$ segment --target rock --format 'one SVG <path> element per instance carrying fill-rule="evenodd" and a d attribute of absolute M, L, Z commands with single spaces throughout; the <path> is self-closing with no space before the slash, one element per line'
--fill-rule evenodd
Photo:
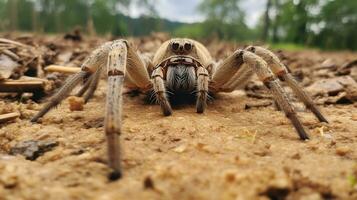
<path fill-rule="evenodd" d="M 94 119 L 84 122 L 83 127 L 87 129 L 92 128 L 99 128 L 104 126 L 104 117 L 102 117 Z"/>
<path fill-rule="evenodd" d="M 7 79 L 11 76 L 15 69 L 19 67 L 20 65 L 16 62 L 12 60 L 9 56 L 2 54 L 0 54 L 0 80 Z"/>
<path fill-rule="evenodd" d="M 174 149 L 175 152 L 180 153 L 184 152 L 187 148 L 188 147 L 184 144 L 183 144 L 179 146 Z"/>
<path fill-rule="evenodd" d="M 267 100 L 267 101 L 254 102 L 250 102 L 245 104 L 245 109 L 247 109 L 245 110 L 250 109 L 254 107 L 258 107 L 256 108 L 262 107 L 266 107 L 272 105 L 272 101 Z"/>
<path fill-rule="evenodd" d="M 345 75 L 352 74 L 353 70 L 357 69 L 357 60 L 353 60 L 344 64 L 339 68 L 336 71 L 336 75 Z"/>
<path fill-rule="evenodd" d="M 150 176 L 146 176 L 148 177 L 145 177 L 143 184 L 145 190 L 146 189 L 155 189 L 154 183 L 152 178 Z"/>
<path fill-rule="evenodd" d="M 229 170 L 225 171 L 223 175 L 226 182 L 228 183 L 232 183 L 236 181 L 236 177 L 237 171 L 233 170 Z"/>
<path fill-rule="evenodd" d="M 85 103 L 83 98 L 82 97 L 78 97 L 72 96 L 68 98 L 69 105 L 69 109 L 72 111 L 82 111 L 84 106 L 84 102 Z"/>
<path fill-rule="evenodd" d="M 329 58 L 330 59 L 326 59 L 323 63 L 322 62 L 320 66 L 315 69 L 329 69 L 333 70 L 337 68 L 337 66 L 334 60 L 333 60 Z"/>
<path fill-rule="evenodd" d="M 314 83 L 305 89 L 308 91 L 313 95 L 315 96 L 319 94 L 332 93 L 337 93 L 343 90 L 343 85 L 334 80 L 328 79 L 323 79 L 325 80 L 320 80 Z"/>
<path fill-rule="evenodd" d="M 346 98 L 352 102 L 357 102 L 357 85 L 353 85 L 355 86 L 348 86 L 346 89 Z"/>
<path fill-rule="evenodd" d="M 353 114 L 351 117 L 351 118 L 353 121 L 357 121 L 357 114 Z"/>
<path fill-rule="evenodd" d="M 54 147 L 58 146 L 58 142 L 49 140 L 44 141 L 40 141 L 28 140 L 26 141 L 22 141 L 18 143 L 13 147 L 10 150 L 10 154 L 13 155 L 17 155 L 19 154 L 24 156 L 28 160 L 35 160 L 46 152 L 51 151 Z"/>
<path fill-rule="evenodd" d="M 356 67 L 352 69 L 351 70 L 350 76 L 356 81 L 357 81 L 357 67 Z"/>
<path fill-rule="evenodd" d="M 69 51 L 65 51 L 67 52 L 64 52 L 58 55 L 57 58 L 57 63 L 62 64 L 67 64 L 70 60 L 73 54 L 73 52 Z"/>
<path fill-rule="evenodd" d="M 301 158 L 301 157 L 300 153 L 296 153 L 292 155 L 291 158 L 296 160 L 300 160 Z"/>
<path fill-rule="evenodd" d="M 341 91 L 346 87 L 349 86 L 356 86 L 357 83 L 349 76 L 340 76 L 342 77 L 337 77 L 333 78 L 320 80 L 314 83 L 305 89 L 307 90 L 313 94 L 316 95 L 316 93 L 323 94 L 327 94 L 331 95 L 336 94 Z"/>
<path fill-rule="evenodd" d="M 336 150 L 336 154 L 340 156 L 344 156 L 348 153 L 350 152 L 350 148 L 346 146 L 341 146 L 343 147 L 337 147 Z"/>
<path fill-rule="evenodd" d="M 331 104 L 340 103 L 338 104 L 351 103 L 357 101 L 357 82 L 350 76 L 340 76 L 342 77 L 337 77 L 333 78 L 320 80 L 316 82 L 305 89 L 308 91 L 314 96 L 322 96 L 322 98 L 317 101 L 322 104 L 326 103 L 327 104 Z"/>

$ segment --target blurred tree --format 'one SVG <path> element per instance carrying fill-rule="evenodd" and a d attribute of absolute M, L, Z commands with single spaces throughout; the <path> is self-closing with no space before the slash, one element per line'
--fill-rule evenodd
<path fill-rule="evenodd" d="M 269 15 L 271 10 L 272 0 L 267 0 L 266 7 L 264 15 L 264 26 L 262 35 L 262 39 L 263 41 L 267 41 L 268 37 L 269 37 L 270 23 L 270 17 Z"/>
<path fill-rule="evenodd" d="M 8 12 L 8 16 L 10 17 L 10 30 L 13 31 L 17 30 L 18 26 L 18 0 L 10 0 L 12 1 L 8 1 L 8 9 L 7 9 L 9 13 Z"/>
<path fill-rule="evenodd" d="M 0 30 L 4 30 L 6 26 L 7 22 L 6 18 L 7 19 L 5 16 L 6 4 L 7 3 L 6 0 L 0 0 L 0 18 L 3 20 L 0 20 Z"/>
<path fill-rule="evenodd" d="M 273 21 L 272 22 L 272 27 L 270 28 L 274 29 L 272 31 L 272 42 L 275 43 L 279 42 L 279 26 L 281 23 L 281 14 L 280 10 L 282 9 L 281 2 L 281 0 L 273 0 L 273 3 L 272 8 L 274 9 L 275 13 L 275 17 Z"/>
<path fill-rule="evenodd" d="M 223 39 L 227 39 L 231 40 L 233 39 L 240 40 L 244 40 L 251 39 L 252 35 L 249 29 L 245 23 L 245 15 L 244 11 L 240 7 L 240 0 L 206 0 L 201 2 L 199 6 L 199 10 L 205 15 L 206 19 L 202 26 L 203 30 L 202 36 L 206 37 L 209 36 L 216 36 Z"/>
<path fill-rule="evenodd" d="M 315 27 L 317 29 L 316 31 L 315 44 L 325 48 L 346 48 L 350 49 L 357 50 L 357 0 L 332 0 L 334 1 L 329 0 L 322 8 L 319 16 L 319 20 Z"/>
<path fill-rule="evenodd" d="M 78 26 L 82 27 L 89 34 L 105 34 L 110 33 L 117 36 L 132 35 L 136 36 L 149 34 L 154 31 L 174 31 L 177 36 L 200 38 L 216 37 L 228 40 L 254 40 L 261 39 L 274 42 L 283 42 L 312 45 L 324 48 L 338 48 L 357 49 L 357 0 L 267 0 L 266 8 L 257 26 L 253 30 L 245 24 L 245 13 L 241 8 L 241 0 L 206 0 L 201 2 L 198 9 L 207 18 L 203 23 L 185 24 L 174 22 L 159 18 L 155 9 L 155 0 L 0 0 L 0 30 L 13 30 L 42 32 L 67 32 Z M 134 19 L 127 16 L 133 8 L 140 10 L 144 16 Z"/>
<path fill-rule="evenodd" d="M 125 35 L 128 29 L 126 23 L 127 17 L 123 15 L 122 9 L 128 9 L 131 4 L 135 4 L 144 10 L 147 15 L 154 16 L 155 10 L 153 6 L 154 2 L 153 0 L 77 0 L 0 0 L 0 12 L 0 16 L 8 16 L 4 18 L 10 22 L 6 24 L 6 20 L 0 22 L 0 28 L 4 29 L 3 27 L 7 25 L 10 30 L 38 31 L 42 30 L 45 32 L 64 32 L 69 31 L 75 27 L 79 27 L 86 28 L 89 34 L 94 34 L 97 28 L 99 33 L 110 33 L 120 35 Z M 150 23 L 148 27 L 153 26 Z"/>

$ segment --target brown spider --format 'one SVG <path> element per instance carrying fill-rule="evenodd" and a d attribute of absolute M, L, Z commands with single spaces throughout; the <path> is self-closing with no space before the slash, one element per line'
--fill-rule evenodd
<path fill-rule="evenodd" d="M 119 140 L 118 136 L 121 132 L 122 92 L 124 82 L 128 87 L 137 88 L 144 92 L 154 91 L 156 99 L 160 105 L 164 116 L 172 115 L 172 111 L 168 97 L 168 92 L 176 94 L 192 94 L 196 91 L 196 103 L 197 113 L 203 113 L 206 107 L 208 93 L 230 92 L 244 85 L 255 72 L 273 95 L 278 105 L 285 113 L 292 123 L 301 139 L 306 140 L 308 136 L 296 115 L 295 111 L 278 79 L 285 82 L 291 87 L 298 97 L 316 116 L 322 122 L 327 122 L 309 96 L 299 86 L 282 62 L 270 51 L 261 47 L 250 46 L 243 50 L 237 50 L 232 55 L 216 66 L 207 49 L 200 43 L 194 40 L 182 38 L 176 38 L 163 43 L 154 56 L 152 61 L 137 54 L 133 47 L 125 40 L 118 40 L 106 43 L 94 51 L 83 64 L 80 72 L 68 78 L 64 85 L 31 121 L 35 122 L 63 100 L 81 81 L 85 81 L 77 96 L 84 96 L 85 103 L 91 98 L 97 86 L 101 72 L 107 65 L 108 84 L 106 100 L 105 129 L 108 146 L 109 165 L 113 171 L 110 175 L 112 181 L 121 177 L 121 170 Z"/>

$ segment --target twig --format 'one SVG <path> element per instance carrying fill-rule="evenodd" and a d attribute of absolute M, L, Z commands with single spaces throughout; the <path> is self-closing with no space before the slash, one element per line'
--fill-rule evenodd
<path fill-rule="evenodd" d="M 25 47 L 29 48 L 28 47 L 32 48 L 33 47 L 23 44 L 22 43 L 7 39 L 3 38 L 0 38 L 0 43 L 11 44 L 18 46 Z"/>
<path fill-rule="evenodd" d="M 77 67 L 72 67 L 56 65 L 51 65 L 49 66 L 48 66 L 44 69 L 48 72 L 56 72 L 72 74 L 79 72 L 81 69 Z"/>
<path fill-rule="evenodd" d="M 0 123 L 5 123 L 5 122 L 13 120 L 19 117 L 20 115 L 21 114 L 15 112 L 13 113 L 9 113 L 0 115 Z"/>
<path fill-rule="evenodd" d="M 250 109 L 254 107 L 267 107 L 273 104 L 272 103 L 271 101 L 261 101 L 259 102 L 252 102 L 246 103 L 245 108 L 246 109 Z"/>
<path fill-rule="evenodd" d="M 37 80 L 6 80 L 0 82 L 0 92 L 29 92 L 44 91 L 45 85 L 45 81 Z"/>
<path fill-rule="evenodd" d="M 7 49 L 3 49 L 5 50 L 1 50 L 2 53 L 8 56 L 14 60 L 15 61 L 19 61 L 20 59 L 20 57 L 14 53 Z"/>
<path fill-rule="evenodd" d="M 272 95 L 267 94 L 263 94 L 250 91 L 246 91 L 246 95 L 249 97 L 260 99 L 271 99 L 273 98 Z"/>

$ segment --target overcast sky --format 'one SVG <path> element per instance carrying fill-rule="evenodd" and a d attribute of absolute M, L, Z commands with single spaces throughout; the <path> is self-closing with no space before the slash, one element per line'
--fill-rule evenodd
<path fill-rule="evenodd" d="M 197 11 L 197 7 L 202 0 L 157 0 L 155 6 L 158 13 L 160 17 L 175 21 L 186 22 L 198 22 L 203 20 L 202 15 Z M 242 8 L 246 11 L 246 22 L 250 27 L 254 26 L 258 22 L 259 18 L 264 11 L 265 3 L 266 5 L 266 0 L 241 0 L 242 4 Z M 137 9 L 134 5 L 130 10 L 130 16 L 134 17 L 138 17 L 141 13 L 140 9 Z"/>

